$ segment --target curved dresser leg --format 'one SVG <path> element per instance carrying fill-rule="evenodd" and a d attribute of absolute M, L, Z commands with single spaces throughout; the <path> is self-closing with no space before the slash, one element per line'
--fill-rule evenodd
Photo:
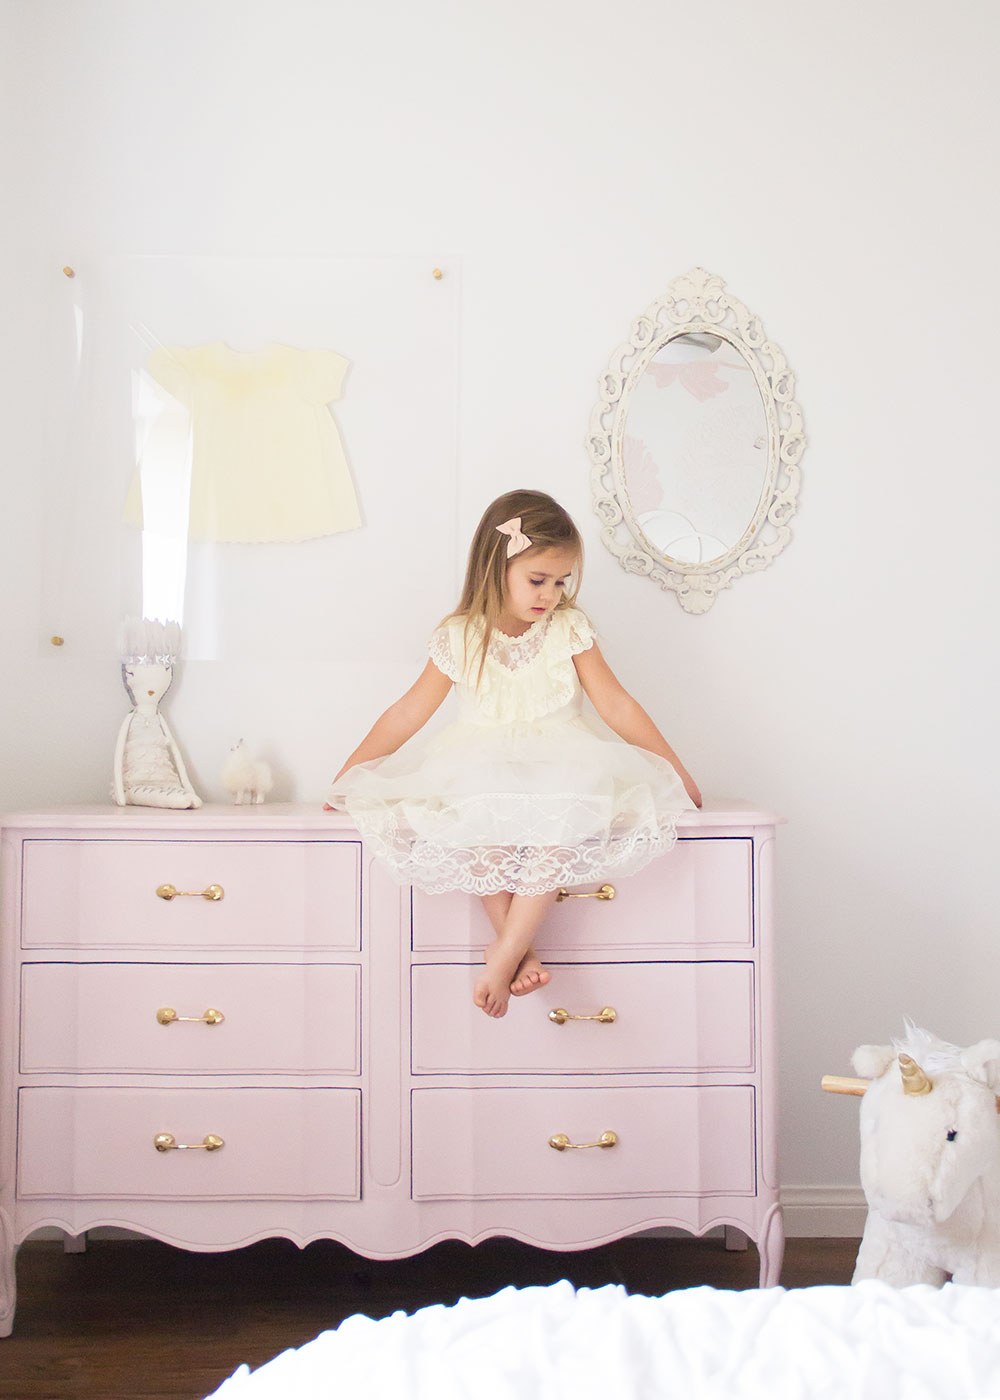
<path fill-rule="evenodd" d="M 0 1338 L 10 1336 L 12 1329 L 16 1298 L 15 1257 L 16 1253 L 9 1216 L 0 1208 Z"/>
<path fill-rule="evenodd" d="M 776 1286 L 779 1282 L 783 1259 L 785 1238 L 781 1206 L 776 1204 L 770 1210 L 766 1216 L 758 1244 L 760 1267 L 759 1286 L 762 1288 Z"/>

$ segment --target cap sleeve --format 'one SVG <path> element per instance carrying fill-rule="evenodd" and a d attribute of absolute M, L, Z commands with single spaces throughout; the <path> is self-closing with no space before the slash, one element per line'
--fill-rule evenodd
<path fill-rule="evenodd" d="M 300 391 L 306 400 L 314 404 L 323 405 L 339 398 L 345 374 L 350 362 L 340 354 L 327 350 L 297 351 L 296 367 Z"/>
<path fill-rule="evenodd" d="M 572 656 L 590 649 L 594 643 L 595 631 L 589 620 L 581 610 L 574 608 L 568 608 L 561 611 L 561 616 L 564 620 L 565 638 L 568 654 Z"/>
<path fill-rule="evenodd" d="M 461 678 L 461 667 L 458 661 L 454 620 L 450 620 L 433 631 L 428 642 L 428 651 L 430 659 L 438 670 L 455 683 Z"/>

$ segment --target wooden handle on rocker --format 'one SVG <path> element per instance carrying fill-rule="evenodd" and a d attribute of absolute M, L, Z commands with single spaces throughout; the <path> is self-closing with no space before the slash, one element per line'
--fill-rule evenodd
<path fill-rule="evenodd" d="M 821 1090 L 829 1092 L 857 1096 L 864 1096 L 870 1081 L 864 1079 L 830 1075 L 825 1075 L 821 1081 Z M 1000 1094 L 995 1095 L 996 1111 L 1000 1116 Z"/>
<path fill-rule="evenodd" d="M 854 1096 L 863 1096 L 867 1089 L 869 1081 L 865 1079 L 830 1075 L 824 1075 L 821 1081 L 821 1087 L 823 1091 Z"/>

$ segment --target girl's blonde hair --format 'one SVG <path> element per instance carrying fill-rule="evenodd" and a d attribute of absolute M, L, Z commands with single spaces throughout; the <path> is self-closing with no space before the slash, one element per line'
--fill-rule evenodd
<path fill-rule="evenodd" d="M 541 492 L 521 489 L 505 493 L 491 503 L 482 516 L 471 543 L 462 593 L 457 607 L 448 617 L 465 617 L 465 647 L 468 656 L 472 628 L 482 620 L 482 636 L 478 639 L 479 659 L 477 679 L 481 678 L 491 636 L 498 625 L 504 602 L 509 536 L 499 532 L 497 527 L 520 516 L 520 532 L 530 540 L 530 547 L 514 557 L 529 559 L 535 554 L 554 548 L 570 550 L 576 554 L 577 563 L 573 570 L 572 587 L 564 592 L 556 609 L 574 605 L 579 590 L 583 559 L 582 539 L 571 517 L 553 498 Z"/>

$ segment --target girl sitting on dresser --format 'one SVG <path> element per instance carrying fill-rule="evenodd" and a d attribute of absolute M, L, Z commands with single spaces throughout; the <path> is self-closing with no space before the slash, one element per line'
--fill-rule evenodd
<path fill-rule="evenodd" d="M 485 952 L 485 968 L 474 987 L 474 1003 L 493 1018 L 505 1015 L 510 997 L 532 993 L 550 980 L 533 949 L 534 936 L 560 888 L 635 872 L 674 844 L 677 816 L 702 802 L 699 789 L 649 716 L 616 679 L 594 640 L 593 626 L 575 605 L 582 561 L 582 540 L 572 518 L 549 495 L 520 489 L 501 496 L 486 509 L 473 538 L 460 603 L 429 638 L 429 662 L 413 686 L 382 715 L 339 771 L 326 806 L 347 810 L 365 841 L 399 880 L 433 893 L 459 889 L 480 896 L 496 936 Z M 458 697 L 458 717 L 419 750 L 396 753 L 437 711 L 454 684 Z M 583 692 L 615 736 L 605 733 L 581 712 Z"/>

